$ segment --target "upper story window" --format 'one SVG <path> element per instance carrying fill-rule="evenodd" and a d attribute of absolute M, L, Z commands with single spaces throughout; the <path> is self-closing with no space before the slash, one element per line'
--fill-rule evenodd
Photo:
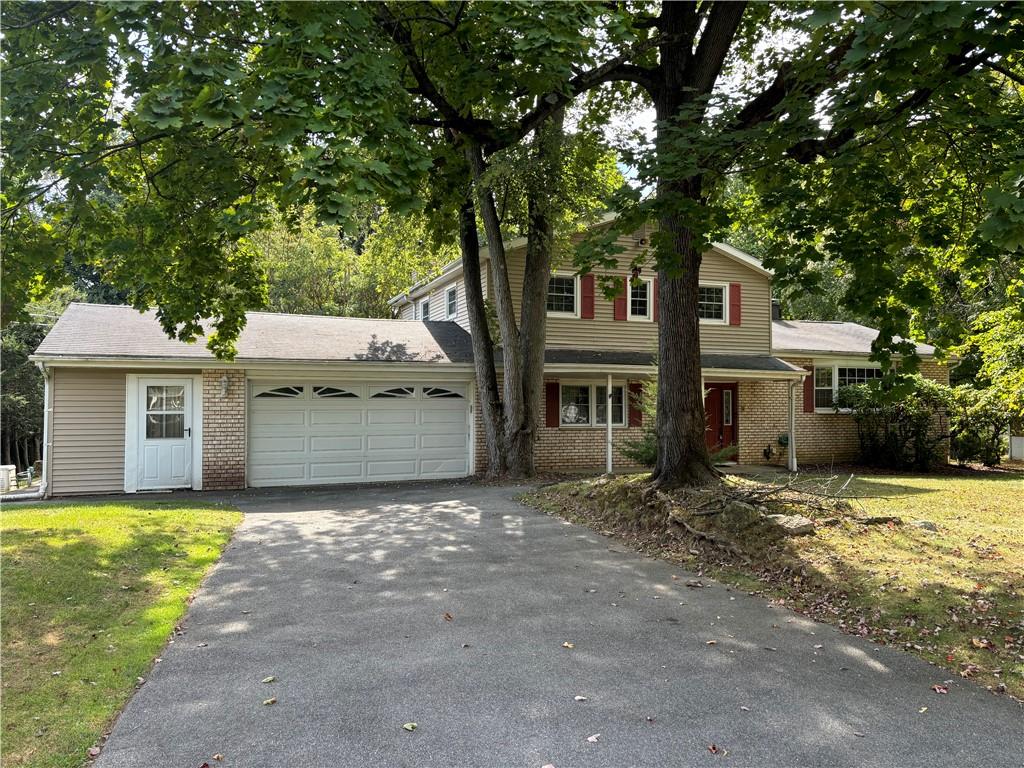
<path fill-rule="evenodd" d="M 628 319 L 633 320 L 651 320 L 653 303 L 653 281 L 649 279 L 642 279 L 630 282 L 630 292 L 628 308 Z"/>
<path fill-rule="evenodd" d="M 698 291 L 698 316 L 701 321 L 713 323 L 727 323 L 726 286 L 700 285 Z"/>
<path fill-rule="evenodd" d="M 446 290 L 445 296 L 446 310 L 446 319 L 453 319 L 457 315 L 458 309 L 458 299 L 457 286 L 452 286 Z"/>
<path fill-rule="evenodd" d="M 834 364 L 832 365 L 817 365 L 814 369 L 814 405 L 816 410 L 823 411 L 832 411 L 839 391 L 843 387 L 858 384 L 864 384 L 877 379 L 882 379 L 883 373 L 879 367 L 863 366 L 851 367 Z"/>
<path fill-rule="evenodd" d="M 549 278 L 547 302 L 547 311 L 550 313 L 575 316 L 579 315 L 579 284 L 578 277 L 574 275 L 553 275 Z"/>
<path fill-rule="evenodd" d="M 421 320 L 430 320 L 430 302 L 429 298 L 423 298 L 417 306 L 417 317 Z"/>

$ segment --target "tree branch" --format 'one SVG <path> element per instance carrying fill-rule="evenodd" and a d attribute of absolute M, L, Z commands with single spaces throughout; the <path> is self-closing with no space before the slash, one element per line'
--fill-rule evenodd
<path fill-rule="evenodd" d="M 704 95 L 710 93 L 719 75 L 746 7 L 746 2 L 725 2 L 720 0 L 712 5 L 707 22 L 693 57 L 689 84 L 697 95 Z"/>

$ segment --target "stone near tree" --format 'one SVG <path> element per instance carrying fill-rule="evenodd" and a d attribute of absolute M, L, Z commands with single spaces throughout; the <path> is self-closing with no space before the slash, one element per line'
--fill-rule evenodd
<path fill-rule="evenodd" d="M 735 530 L 740 530 L 748 527 L 761 520 L 761 515 L 753 505 L 740 501 L 734 500 L 728 502 L 723 509 L 720 520 L 723 526 Z"/>
<path fill-rule="evenodd" d="M 815 529 L 814 522 L 810 519 L 801 515 L 792 515 L 774 514 L 767 516 L 766 521 L 787 536 L 792 536 L 809 535 L 813 534 Z"/>

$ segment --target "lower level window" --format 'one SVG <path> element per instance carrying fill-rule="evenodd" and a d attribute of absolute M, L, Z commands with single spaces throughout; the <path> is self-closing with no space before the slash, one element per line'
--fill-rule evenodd
<path fill-rule="evenodd" d="M 814 404 L 816 409 L 823 410 L 831 410 L 834 406 L 839 390 L 846 386 L 865 384 L 873 380 L 882 379 L 883 373 L 879 367 L 852 367 L 835 365 L 827 366 L 814 366 Z"/>
<path fill-rule="evenodd" d="M 566 426 L 603 426 L 607 424 L 607 389 L 605 385 L 584 385 L 566 384 L 561 386 L 560 424 Z M 625 391 L 623 386 L 612 386 L 611 414 L 612 424 L 618 426 L 625 425 L 626 412 L 625 405 Z"/>

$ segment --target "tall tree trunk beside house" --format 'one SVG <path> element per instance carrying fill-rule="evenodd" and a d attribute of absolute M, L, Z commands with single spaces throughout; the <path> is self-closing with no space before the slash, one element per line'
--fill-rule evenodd
<path fill-rule="evenodd" d="M 505 445 L 500 438 L 504 425 L 503 410 L 496 374 L 494 344 L 491 337 L 486 315 L 479 255 L 480 247 L 477 229 L 476 211 L 472 198 L 468 197 L 461 207 L 459 214 L 460 243 L 463 268 L 463 280 L 471 333 L 480 412 L 488 458 L 488 474 L 492 476 L 504 474 L 507 464 Z"/>
<path fill-rule="evenodd" d="M 535 473 L 534 452 L 539 422 L 539 406 L 543 389 L 544 354 L 546 343 L 547 291 L 554 253 L 555 221 L 561 212 L 562 199 L 561 192 L 565 108 L 556 111 L 535 134 L 533 148 L 535 172 L 527 191 L 527 208 L 528 226 L 520 318 L 519 355 L 522 362 L 522 400 L 526 405 L 521 423 L 511 425 L 509 449 L 513 457 L 510 464 L 519 476 L 531 476 Z"/>
<path fill-rule="evenodd" d="M 547 290 L 554 250 L 554 227 L 559 199 L 557 192 L 561 176 L 564 109 L 558 109 L 535 130 L 533 152 L 535 180 L 528 188 L 527 247 L 518 320 L 497 207 L 486 174 L 488 167 L 481 146 L 467 142 L 465 153 L 474 177 L 475 197 L 485 229 L 498 320 L 502 344 L 502 400 L 504 473 L 513 479 L 535 475 L 534 455 L 543 377 Z"/>
<path fill-rule="evenodd" d="M 658 457 L 653 477 L 659 486 L 700 486 L 718 480 L 706 446 L 698 310 L 702 241 L 687 223 L 682 212 L 704 204 L 703 178 L 699 172 L 679 179 L 671 170 L 673 134 L 681 130 L 696 131 L 704 117 L 707 96 L 711 93 L 744 11 L 745 2 L 714 3 L 695 51 L 692 44 L 700 20 L 693 5 L 685 3 L 664 3 L 659 20 L 659 29 L 665 40 L 660 47 L 660 64 L 653 73 L 652 93 L 657 119 L 655 150 L 659 162 L 657 183 L 659 288 L 657 297 L 660 312 L 658 397 L 657 404 Z"/>

